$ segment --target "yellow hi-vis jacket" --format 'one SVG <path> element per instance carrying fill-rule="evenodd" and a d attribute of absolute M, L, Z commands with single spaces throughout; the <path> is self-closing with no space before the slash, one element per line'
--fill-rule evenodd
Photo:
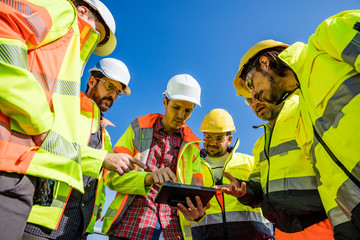
<path fill-rule="evenodd" d="M 352 216 L 360 229 L 360 146 L 360 131 L 357 125 L 360 118 L 360 60 L 359 56 L 360 50 L 360 10 L 342 12 L 329 18 L 319 25 L 316 31 L 308 40 L 308 44 L 296 43 L 285 50 L 279 56 L 295 73 L 301 88 L 300 105 L 302 114 L 310 116 L 311 122 L 305 126 L 309 131 L 313 131 L 313 125 L 318 137 L 314 134 L 312 147 L 310 151 L 310 156 L 318 172 L 319 190 L 326 211 L 333 226 L 343 223 Z M 326 152 L 321 141 L 331 150 Z M 348 217 L 341 213 L 342 210 Z M 339 164 L 334 163 L 338 160 Z"/>
<path fill-rule="evenodd" d="M 243 203 L 254 207 L 260 205 L 264 216 L 270 221 L 275 223 L 275 227 L 284 232 L 291 233 L 302 231 L 306 228 L 327 218 L 317 188 L 316 178 L 312 162 L 302 149 L 306 148 L 304 140 L 299 147 L 299 138 L 307 139 L 306 137 L 294 134 L 296 127 L 299 123 L 299 111 L 298 104 L 299 100 L 298 91 L 285 102 L 273 126 L 269 124 L 264 125 L 265 131 L 264 135 L 257 141 L 253 149 L 255 161 L 255 166 L 247 184 L 247 195 L 238 199 Z M 311 144 L 307 141 L 307 145 Z"/>
<path fill-rule="evenodd" d="M 261 208 L 254 208 L 241 204 L 236 198 L 218 191 L 216 195 L 210 200 L 210 207 L 201 221 L 197 222 L 191 222 L 192 236 L 194 240 L 207 239 L 236 239 L 240 238 L 249 239 L 266 239 L 274 236 L 274 232 L 273 225 L 262 216 Z M 239 141 L 237 140 L 235 145 L 228 157 L 223 167 L 223 172 L 227 172 L 236 177 L 242 179 L 247 180 L 254 166 L 254 158 L 248 155 L 235 152 L 239 145 Z M 204 186 L 209 187 L 216 185 L 212 169 L 205 160 L 202 160 L 202 170 Z M 223 184 L 229 184 L 230 182 L 227 178 L 222 178 Z"/>
<path fill-rule="evenodd" d="M 108 120 L 104 119 L 100 121 L 100 111 L 95 102 L 94 102 L 83 93 L 81 91 L 81 135 L 82 137 L 81 144 L 88 144 L 92 133 L 97 133 L 100 123 L 104 123 L 104 126 L 102 130 L 102 149 L 96 149 L 102 157 L 98 159 L 84 158 L 82 160 L 82 166 L 83 174 L 98 179 L 96 192 L 95 195 L 95 203 L 92 212 L 92 217 L 87 227 L 86 232 L 89 233 L 93 233 L 96 220 L 100 205 L 104 207 L 105 197 L 105 174 L 102 168 L 103 159 L 104 159 L 107 153 L 111 151 L 111 142 L 110 137 L 105 129 L 106 125 L 112 125 Z M 51 229 L 57 230 L 67 204 L 72 188 L 67 184 L 60 182 L 56 182 L 54 188 L 54 197 L 51 206 L 44 206 L 34 205 L 31 210 L 28 220 L 28 223 L 39 225 Z"/>
<path fill-rule="evenodd" d="M 0 171 L 15 172 L 62 181 L 83 192 L 83 188 L 81 168 L 81 150 L 79 141 L 80 99 L 80 79 L 83 66 L 97 44 L 99 37 L 86 22 L 77 17 L 77 12 L 70 0 L 45 1 L 26 0 L 2 1 L 0 7 L 0 77 L 7 80 L 0 82 Z M 40 147 L 36 147 L 31 135 L 41 134 L 48 131 L 48 135 Z"/>
<path fill-rule="evenodd" d="M 145 176 L 149 173 L 139 169 L 137 171 L 132 171 L 121 176 L 112 172 L 106 176 L 106 183 L 109 188 L 118 192 L 115 198 L 109 207 L 103 219 L 103 225 L 102 232 L 108 234 L 111 227 L 118 224 L 129 206 L 133 201 L 137 195 L 146 196 L 150 191 L 152 186 L 144 186 Z M 113 150 L 116 152 L 121 152 L 134 156 L 140 153 L 140 159 L 146 163 L 151 145 L 153 134 L 153 126 L 158 118 L 163 116 L 157 113 L 143 116 L 133 120 L 129 127 L 116 144 Z M 195 180 L 202 183 L 200 149 L 199 145 L 200 139 L 195 136 L 187 125 L 182 124 L 183 140 L 177 160 L 177 166 L 176 175 L 179 183 L 186 184 L 193 184 Z M 191 230 L 189 225 L 185 230 L 182 223 L 182 227 L 184 238 L 191 235 Z M 180 212 L 180 221 L 184 220 Z"/>

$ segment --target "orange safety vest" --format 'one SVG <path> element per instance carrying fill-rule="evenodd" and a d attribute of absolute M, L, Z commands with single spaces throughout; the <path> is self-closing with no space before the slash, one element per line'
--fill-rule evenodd
<path fill-rule="evenodd" d="M 0 1 L 0 54 L 0 74 L 3 79 L 7 79 L 5 87 L 0 84 L 1 91 L 0 100 L 0 171 L 17 172 L 62 181 L 83 192 L 79 136 L 80 102 L 80 79 L 83 66 L 88 59 L 99 39 L 99 35 L 94 32 L 89 24 L 77 17 L 76 10 L 70 0 L 46 1 L 10 1 Z M 36 146 L 31 136 L 48 132 L 46 139 L 40 147 Z"/>

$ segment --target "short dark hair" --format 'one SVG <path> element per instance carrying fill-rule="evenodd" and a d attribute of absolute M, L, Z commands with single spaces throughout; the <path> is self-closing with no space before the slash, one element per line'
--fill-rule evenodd
<path fill-rule="evenodd" d="M 270 67 L 278 76 L 283 77 L 286 75 L 286 70 L 290 69 L 289 66 L 288 66 L 279 59 L 278 56 L 281 52 L 287 48 L 288 47 L 274 47 L 276 48 L 271 48 L 262 50 L 249 60 L 247 64 L 246 63 L 240 77 L 243 79 L 245 79 L 248 72 L 255 66 L 257 71 L 258 70 L 260 69 L 260 63 L 259 61 L 260 57 L 265 56 L 269 59 L 270 63 L 269 64 Z"/>
<path fill-rule="evenodd" d="M 102 72 L 98 71 L 93 71 L 91 72 L 91 76 L 93 76 L 95 78 L 103 78 L 105 76 Z M 87 93 L 89 89 L 89 85 L 87 83 L 87 87 L 85 93 Z"/>

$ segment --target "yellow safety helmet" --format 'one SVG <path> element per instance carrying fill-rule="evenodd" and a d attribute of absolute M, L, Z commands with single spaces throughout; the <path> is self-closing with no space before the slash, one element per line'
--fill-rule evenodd
<path fill-rule="evenodd" d="M 277 47 L 288 47 L 290 46 L 279 41 L 271 40 L 272 39 L 268 40 L 261 41 L 257 43 L 253 46 L 245 53 L 241 59 L 237 75 L 235 77 L 234 82 L 234 86 L 237 92 L 237 96 L 251 97 L 251 93 L 250 92 L 245 84 L 245 80 L 240 77 L 245 66 L 248 62 L 262 50 Z"/>
<path fill-rule="evenodd" d="M 227 110 L 217 108 L 210 111 L 204 118 L 199 129 L 199 131 L 206 132 L 218 133 L 227 132 L 236 132 L 232 116 L 226 111 Z"/>

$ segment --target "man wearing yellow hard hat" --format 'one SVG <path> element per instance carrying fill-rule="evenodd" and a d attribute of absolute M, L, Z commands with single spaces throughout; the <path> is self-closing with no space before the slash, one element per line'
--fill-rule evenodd
<path fill-rule="evenodd" d="M 299 117 L 299 92 L 296 91 L 280 104 L 275 104 L 253 98 L 249 89 L 238 81 L 239 77 L 237 73 L 234 83 L 238 96 L 246 97 L 246 102 L 260 119 L 269 122 L 261 126 L 264 130 L 264 134 L 256 143 L 253 150 L 257 168 L 254 169 L 250 182 L 246 182 L 246 194 L 238 199 L 242 202 L 249 204 L 260 204 L 263 210 L 264 216 L 275 223 L 275 238 L 280 240 L 293 238 L 308 239 L 333 239 L 333 232 L 317 189 L 316 174 L 313 169 L 313 165 L 307 152 L 311 144 L 311 133 L 304 132 L 300 133 L 295 129 L 303 124 Z M 267 51 L 266 55 L 274 64 L 278 61 L 277 55 L 289 46 L 271 39 L 261 42 L 248 51 L 241 60 L 240 70 L 245 62 L 249 62 L 262 51 Z M 260 199 L 250 194 L 255 188 L 263 192 L 264 197 Z"/>
<path fill-rule="evenodd" d="M 301 124 L 287 131 L 297 131 L 300 136 L 306 133 L 310 134 L 310 146 L 307 151 L 314 165 L 320 196 L 337 238 L 337 233 L 350 234 L 352 238 L 358 238 L 360 234 L 360 162 L 356 156 L 360 156 L 360 132 L 354 127 L 360 117 L 360 94 L 359 79 L 360 61 L 358 57 L 360 50 L 358 42 L 360 38 L 359 30 L 360 10 L 352 10 L 339 13 L 320 24 L 316 31 L 309 39 L 308 44 L 298 42 L 273 55 L 272 51 L 278 47 L 287 45 L 273 40 L 259 42 L 249 49 L 242 59 L 237 76 L 234 81 L 235 88 L 240 92 L 241 86 L 245 86 L 249 90 L 252 101 L 257 100 L 278 105 L 291 96 L 296 89 L 300 88 L 299 106 Z"/>
<path fill-rule="evenodd" d="M 239 145 L 239 140 L 237 140 L 234 146 L 230 146 L 233 138 L 232 133 L 236 131 L 232 117 L 225 109 L 212 109 L 204 118 L 199 130 L 204 133 L 204 149 L 201 150 L 202 162 L 202 170 L 204 186 L 209 187 L 216 185 L 228 184 L 230 181 L 222 176 L 223 172 L 227 172 L 245 180 L 249 177 L 254 166 L 254 160 L 252 156 L 236 152 Z M 226 239 L 230 240 L 240 238 L 246 240 L 268 239 L 273 237 L 274 232 L 272 224 L 263 217 L 260 208 L 254 208 L 241 204 L 237 199 L 219 191 L 210 201 L 210 207 L 206 212 L 205 218 L 198 222 L 191 222 L 192 232 L 192 236 L 194 240 Z"/>

